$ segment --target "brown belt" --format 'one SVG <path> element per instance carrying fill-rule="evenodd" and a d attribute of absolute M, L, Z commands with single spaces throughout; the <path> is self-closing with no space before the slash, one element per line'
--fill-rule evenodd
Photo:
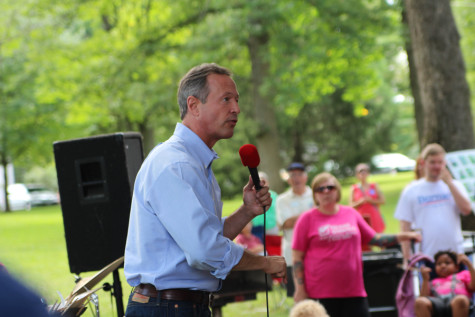
<path fill-rule="evenodd" d="M 197 304 L 201 304 L 209 306 L 210 298 L 210 294 L 209 292 L 193 290 L 185 289 L 174 289 L 158 290 L 151 284 L 140 284 L 134 288 L 134 292 L 145 296 L 152 297 L 157 297 L 160 295 L 161 299 L 169 300 L 184 301 L 191 302 Z"/>

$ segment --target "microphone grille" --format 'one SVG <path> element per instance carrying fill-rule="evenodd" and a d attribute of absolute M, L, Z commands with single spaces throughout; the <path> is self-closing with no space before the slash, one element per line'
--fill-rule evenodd
<path fill-rule="evenodd" d="M 254 145 L 250 144 L 244 144 L 239 150 L 239 152 L 241 159 L 243 165 L 251 168 L 255 168 L 259 165 L 260 161 L 260 158 L 257 149 Z"/>

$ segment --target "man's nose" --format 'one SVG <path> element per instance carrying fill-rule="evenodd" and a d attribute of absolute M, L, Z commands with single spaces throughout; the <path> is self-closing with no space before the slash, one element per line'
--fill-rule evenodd
<path fill-rule="evenodd" d="M 234 101 L 232 106 L 231 111 L 233 113 L 239 114 L 240 113 L 240 109 L 238 101 Z"/>

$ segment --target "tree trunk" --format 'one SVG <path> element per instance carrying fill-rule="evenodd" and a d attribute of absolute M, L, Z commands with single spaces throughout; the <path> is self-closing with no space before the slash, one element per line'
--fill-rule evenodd
<path fill-rule="evenodd" d="M 252 66 L 251 91 L 254 113 L 254 118 L 258 124 L 257 145 L 260 153 L 261 163 L 261 170 L 266 171 L 269 177 L 270 187 L 274 190 L 279 193 L 284 190 L 284 185 L 280 177 L 279 171 L 282 167 L 282 161 L 279 154 L 279 142 L 275 111 L 269 97 L 262 92 L 262 86 L 265 80 L 269 75 L 269 68 L 268 57 L 270 54 L 268 50 L 268 35 L 265 30 L 258 34 L 251 34 L 248 40 L 248 48 Z M 253 21 L 250 23 L 259 24 L 259 21 Z M 262 29 L 262 26 L 256 27 L 254 29 Z"/>
<path fill-rule="evenodd" d="M 470 92 L 465 76 L 465 67 L 459 43 L 460 37 L 455 24 L 450 5 L 450 0 L 405 0 L 405 4 L 414 60 L 414 65 L 417 72 L 417 82 L 419 87 L 424 119 L 422 130 L 421 147 L 434 142 L 441 144 L 448 151 L 466 149 L 474 147 L 473 127 L 470 104 Z"/>
<path fill-rule="evenodd" d="M 8 185 L 8 174 L 7 167 L 8 163 L 7 156 L 7 143 L 5 138 L 7 134 L 6 130 L 3 126 L 4 123 L 2 121 L 2 126 L 3 128 L 0 134 L 0 143 L 1 141 L 0 148 L 3 150 L 0 154 L 0 163 L 3 168 L 4 173 L 3 177 L 4 185 L 2 194 L 4 198 L 5 204 L 5 211 L 8 212 L 10 211 L 10 207 L 8 197 L 8 193 L 7 189 Z M 3 89 L 3 84 L 0 88 L 0 103 L 4 104 L 5 100 L 5 93 Z M 2 111 L 0 115 L 2 116 L 2 120 L 6 120 L 6 114 L 5 105 L 2 105 Z M 0 64 L 3 63 L 3 57 L 4 56 L 0 55 Z M 0 41 L 0 53 L 2 48 L 2 44 Z"/>
<path fill-rule="evenodd" d="M 8 185 L 8 169 L 7 171 L 8 165 L 8 161 L 6 160 L 4 155 L 1 155 L 1 164 L 3 168 L 4 174 L 3 176 L 4 180 L 4 184 L 3 191 L 2 195 L 4 195 L 5 207 L 5 212 L 10 212 L 11 210 L 8 197 L 8 189 L 7 191 Z"/>
<path fill-rule="evenodd" d="M 139 131 L 141 134 L 143 138 L 143 146 L 144 156 L 145 158 L 156 145 L 155 140 L 155 129 L 153 126 L 149 126 L 149 123 L 147 119 L 143 122 L 144 123 L 139 125 Z"/>
<path fill-rule="evenodd" d="M 405 48 L 407 56 L 408 62 L 409 74 L 410 86 L 414 102 L 414 112 L 419 144 L 420 148 L 422 148 L 422 143 L 424 131 L 424 117 L 422 104 L 420 94 L 420 88 L 417 79 L 417 73 L 414 61 L 414 53 L 412 47 L 409 30 L 407 18 L 407 12 L 405 7 L 403 4 L 402 18 L 403 26 L 405 26 L 404 34 L 405 44 Z"/>

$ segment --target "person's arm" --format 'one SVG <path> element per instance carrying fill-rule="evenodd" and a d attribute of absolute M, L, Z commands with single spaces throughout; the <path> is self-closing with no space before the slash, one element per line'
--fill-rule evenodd
<path fill-rule="evenodd" d="M 423 279 L 421 285 L 420 292 L 420 296 L 429 296 L 431 295 L 430 284 L 430 276 L 431 268 L 426 267 L 422 267 L 421 270 L 421 274 Z"/>
<path fill-rule="evenodd" d="M 349 199 L 349 206 L 353 207 L 351 208 L 356 208 L 358 207 L 365 202 L 365 197 L 363 197 L 356 201 L 353 200 L 354 191 L 354 187 L 352 185 L 351 188 Z"/>
<path fill-rule="evenodd" d="M 286 284 L 287 279 L 286 274 L 286 263 L 284 257 L 280 256 L 263 256 L 254 254 L 248 250 L 245 250 L 241 259 L 232 269 L 234 271 L 262 270 L 266 273 L 271 275 L 276 278 L 283 278 Z"/>
<path fill-rule="evenodd" d="M 411 257 L 412 253 L 411 246 L 411 242 L 409 241 L 403 241 L 399 244 L 401 245 L 401 249 L 403 256 L 403 265 L 406 266 L 410 257 Z M 407 232 L 411 230 L 411 223 L 407 221 L 403 220 L 400 220 L 400 231 L 403 232 Z"/>
<path fill-rule="evenodd" d="M 395 210 L 394 217 L 399 220 L 400 228 L 400 232 L 406 232 L 412 230 L 412 224 L 415 218 L 416 211 L 415 211 L 412 203 L 410 203 L 415 201 L 416 197 L 413 197 L 411 189 L 417 182 L 413 182 L 404 187 L 404 188 L 400 195 L 397 205 Z M 404 240 L 401 244 L 401 248 L 403 256 L 403 267 L 406 267 L 410 258 L 412 254 L 411 243 Z"/>
<path fill-rule="evenodd" d="M 287 229 L 293 229 L 297 220 L 298 220 L 299 216 L 300 215 L 296 215 L 296 216 L 291 217 L 284 221 L 284 223 L 282 225 L 282 229 L 286 230 Z"/>
<path fill-rule="evenodd" d="M 269 187 L 264 186 L 258 191 L 255 190 L 251 177 L 249 177 L 249 181 L 243 189 L 243 204 L 235 212 L 225 219 L 223 230 L 223 235 L 232 240 L 240 233 L 246 224 L 247 224 L 256 216 L 264 213 L 264 209 L 271 205 L 272 201 L 269 191 Z"/>
<path fill-rule="evenodd" d="M 462 215 L 469 215 L 471 212 L 471 208 L 472 210 L 471 204 L 468 198 L 464 196 L 453 182 L 453 179 L 449 171 L 445 168 L 441 174 L 441 178 L 446 184 L 448 186 L 451 193 L 457 206 L 460 210 Z"/>
<path fill-rule="evenodd" d="M 357 207 L 354 205 L 353 196 L 354 189 L 353 186 L 350 186 L 349 202 L 349 206 L 353 208 Z"/>
<path fill-rule="evenodd" d="M 382 247 L 386 247 L 395 245 L 398 243 L 406 241 L 415 241 L 420 242 L 422 238 L 420 234 L 421 233 L 408 231 L 409 232 L 401 232 L 397 234 L 377 234 L 371 239 L 370 244 Z"/>
<path fill-rule="evenodd" d="M 143 201 L 147 202 L 150 206 L 150 211 L 157 216 L 163 228 L 156 228 L 168 233 L 183 253 L 189 266 L 201 270 L 209 271 L 215 278 L 224 279 L 231 270 L 242 258 L 243 249 L 228 238 L 223 236 L 223 220 L 216 214 L 215 205 L 210 197 L 204 202 L 203 197 L 210 194 L 206 179 L 195 180 L 192 175 L 202 172 L 199 168 L 191 164 L 177 164 L 172 168 L 165 169 L 149 188 Z M 155 223 L 151 221 L 142 224 L 151 230 L 155 230 Z M 177 193 L 187 193 L 186 199 L 180 198 Z M 143 245 L 139 251 L 147 253 L 147 246 Z M 152 250 L 160 246 L 151 245 Z M 144 208 L 149 207 L 144 202 Z M 154 184 L 163 184 L 160 187 Z"/>
<path fill-rule="evenodd" d="M 469 270 L 471 279 L 470 280 L 470 284 L 468 285 L 471 291 L 474 291 L 475 289 L 475 269 L 472 264 L 468 257 L 464 254 L 458 254 L 457 257 L 457 263 L 460 264 L 460 263 L 464 264 L 467 268 Z"/>
<path fill-rule="evenodd" d="M 303 262 L 304 252 L 297 250 L 292 250 L 293 262 L 293 275 L 295 288 L 294 299 L 296 303 L 305 299 L 309 297 L 305 289 L 304 278 L 304 269 Z"/>

